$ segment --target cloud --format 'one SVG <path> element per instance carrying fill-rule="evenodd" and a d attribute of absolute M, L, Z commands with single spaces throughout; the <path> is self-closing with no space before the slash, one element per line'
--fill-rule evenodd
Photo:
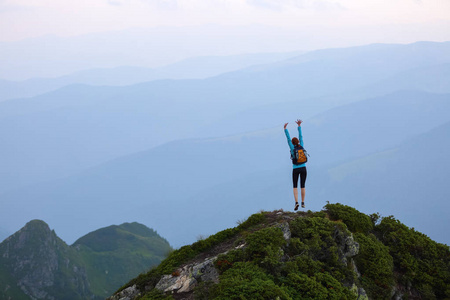
<path fill-rule="evenodd" d="M 295 9 L 307 9 L 323 11 L 326 10 L 342 10 L 346 8 L 337 2 L 333 2 L 325 0 L 246 0 L 246 3 L 251 6 L 267 9 L 275 11 L 279 11 Z M 419 0 L 413 0 L 416 1 L 421 1 Z"/>
<path fill-rule="evenodd" d="M 176 10 L 178 7 L 178 0 L 141 0 L 148 3 L 149 3 L 159 9 L 168 10 Z"/>
<path fill-rule="evenodd" d="M 21 5 L 14 4 L 10 4 L 4 3 L 7 1 L 0 1 L 0 13 L 18 12 L 23 11 L 28 11 L 33 10 L 37 7 Z"/>
<path fill-rule="evenodd" d="M 314 1 L 313 3 L 314 9 L 318 10 L 319 11 L 341 10 L 346 10 L 346 7 L 337 2 L 324 1 L 320 1 Z"/>
<path fill-rule="evenodd" d="M 279 11 L 283 8 L 282 7 L 281 1 L 273 0 L 246 0 L 247 4 L 257 7 L 272 10 Z"/>
<path fill-rule="evenodd" d="M 116 6 L 120 6 L 124 3 L 118 2 L 120 1 L 111 0 L 107 0 L 107 2 L 109 5 Z"/>
<path fill-rule="evenodd" d="M 135 6 L 139 3 L 142 4 L 146 4 L 156 9 L 163 10 L 174 10 L 178 8 L 178 0 L 137 0 L 139 1 L 131 0 L 107 0 L 107 3 L 112 6 L 124 6 L 126 5 L 131 7 Z"/>

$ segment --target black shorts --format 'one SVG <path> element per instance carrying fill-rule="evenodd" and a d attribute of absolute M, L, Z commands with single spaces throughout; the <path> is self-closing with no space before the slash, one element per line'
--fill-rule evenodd
<path fill-rule="evenodd" d="M 298 184 L 298 179 L 300 175 L 300 186 L 301 188 L 305 188 L 305 184 L 307 175 L 307 172 L 306 167 L 303 167 L 299 168 L 294 168 L 292 173 L 293 183 L 293 187 L 296 188 L 297 188 Z"/>

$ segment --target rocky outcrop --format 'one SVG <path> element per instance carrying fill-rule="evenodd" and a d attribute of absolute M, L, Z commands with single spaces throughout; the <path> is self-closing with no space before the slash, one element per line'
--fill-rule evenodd
<path fill-rule="evenodd" d="M 357 285 L 353 283 L 352 287 L 349 289 L 357 296 L 357 300 L 369 300 L 369 296 L 368 298 L 366 291 L 361 287 L 358 287 Z"/>
<path fill-rule="evenodd" d="M 203 262 L 189 264 L 177 270 L 170 275 L 164 275 L 161 279 L 157 284 L 155 288 L 163 292 L 182 293 L 188 292 L 192 291 L 195 286 L 201 281 L 211 281 L 218 284 L 219 278 L 218 280 L 219 275 L 218 272 L 214 266 L 214 263 L 217 258 L 218 257 L 206 258 Z"/>
<path fill-rule="evenodd" d="M 141 294 L 136 285 L 134 285 L 132 286 L 127 288 L 117 293 L 108 299 L 111 300 L 130 300 L 135 299 L 135 298 L 140 296 Z"/>
<path fill-rule="evenodd" d="M 280 228 L 282 231 L 284 239 L 289 243 L 290 237 L 291 239 L 291 234 L 288 222 L 284 222 L 276 225 L 276 227 Z"/>
<path fill-rule="evenodd" d="M 334 234 L 335 238 L 336 241 L 339 246 L 339 250 L 338 251 L 341 262 L 346 265 L 348 262 L 348 258 L 350 258 L 356 256 L 359 252 L 359 245 L 354 239 L 352 234 L 348 232 L 346 232 L 340 229 L 336 228 L 336 230 Z"/>

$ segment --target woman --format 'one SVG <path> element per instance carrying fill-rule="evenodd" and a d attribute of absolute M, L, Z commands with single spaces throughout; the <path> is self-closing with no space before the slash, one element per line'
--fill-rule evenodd
<path fill-rule="evenodd" d="M 302 208 L 306 208 L 304 203 L 305 199 L 305 183 L 307 175 L 307 172 L 305 163 L 301 164 L 295 164 L 294 162 L 292 176 L 293 180 L 293 189 L 295 200 L 295 206 L 294 210 L 297 211 L 299 206 L 298 201 L 298 188 L 297 190 L 299 176 L 300 177 L 301 197 L 302 201 L 301 204 Z M 301 126 L 302 120 L 297 120 L 296 122 L 298 126 L 299 139 L 295 137 L 291 139 L 288 131 L 286 128 L 288 124 L 287 122 L 284 126 L 285 135 L 286 135 L 289 147 L 290 147 L 291 155 L 294 155 L 294 150 L 295 146 L 299 145 L 303 147 L 303 141 L 302 137 Z"/>

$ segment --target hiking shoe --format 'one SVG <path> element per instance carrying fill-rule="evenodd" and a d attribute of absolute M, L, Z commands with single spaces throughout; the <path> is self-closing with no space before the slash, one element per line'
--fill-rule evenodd
<path fill-rule="evenodd" d="M 302 209 L 303 208 L 305 208 L 305 203 L 303 201 L 301 204 Z"/>
<path fill-rule="evenodd" d="M 299 204 L 300 203 L 296 202 L 294 210 L 297 211 L 299 206 Z"/>

